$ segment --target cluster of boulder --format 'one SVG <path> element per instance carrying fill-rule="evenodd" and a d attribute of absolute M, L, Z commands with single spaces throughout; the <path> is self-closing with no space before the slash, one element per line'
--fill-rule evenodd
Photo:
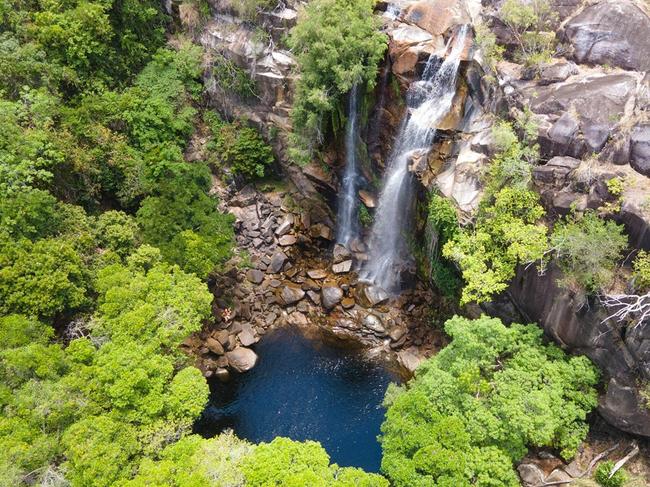
<path fill-rule="evenodd" d="M 298 326 L 312 331 L 316 329 L 344 342 L 377 350 L 412 372 L 422 359 L 441 347 L 443 338 L 440 331 L 428 325 L 432 294 L 421 284 L 396 298 L 390 296 L 382 289 L 358 282 L 355 270 L 366 258 L 364 245 L 358 243 L 350 250 L 332 242 L 332 232 L 325 215 L 320 215 L 318 209 L 306 210 L 295 204 L 301 195 L 296 189 L 261 192 L 252 186 L 247 186 L 232 195 L 222 187 L 217 189 L 228 210 L 236 216 L 235 230 L 239 249 L 247 252 L 250 262 L 233 266 L 216 277 L 212 288 L 215 295 L 214 323 L 186 340 L 185 347 L 197 357 L 197 364 L 206 376 L 227 380 L 231 371 L 245 372 L 256 365 L 258 358 L 253 349 L 256 342 L 271 329 L 282 326 Z"/>

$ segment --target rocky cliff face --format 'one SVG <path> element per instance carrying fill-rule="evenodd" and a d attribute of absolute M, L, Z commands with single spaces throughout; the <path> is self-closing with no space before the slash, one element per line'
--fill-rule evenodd
<path fill-rule="evenodd" d="M 551 218 L 567 214 L 572 209 L 598 208 L 611 199 L 605 182 L 618 175 L 627 181 L 616 218 L 626 225 L 632 247 L 650 249 L 650 78 L 650 18 L 646 3 L 629 0 L 553 0 L 560 46 L 552 62 L 534 71 L 510 62 L 499 62 L 494 80 L 485 75 L 480 54 L 474 51 L 470 39 L 464 53 L 457 93 L 449 116 L 439 126 L 435 147 L 426 158 L 414 158 L 410 165 L 424 190 L 437 189 L 455 202 L 463 216 L 471 218 L 481 198 L 481 177 L 493 151 L 490 128 L 497 117 L 529 108 L 538 124 L 543 161 L 534 171 L 534 181 Z M 292 186 L 289 190 L 298 209 L 294 217 L 304 235 L 330 234 L 334 224 L 330 202 L 334 202 L 344 157 L 335 144 L 327 150 L 325 160 L 300 169 L 286 161 L 286 137 L 291 128 L 290 109 L 296 62 L 282 40 L 297 20 L 298 1 L 289 0 L 252 22 L 236 17 L 231 0 L 210 0 L 213 16 L 194 34 L 207 51 L 205 79 L 213 105 L 227 116 L 248 118 L 271 141 Z M 533 270 L 521 271 L 509 292 L 520 312 L 543 327 L 550 337 L 566 348 L 588 355 L 602 368 L 607 386 L 599 411 L 613 424 L 628 432 L 650 436 L 650 412 L 638 392 L 638 382 L 650 380 L 650 329 L 644 324 L 630 329 L 603 320 L 605 312 L 596 302 L 588 305 L 557 286 L 558 270 L 539 276 Z M 385 62 L 381 67 L 372 109 L 362 137 L 368 149 L 364 164 L 365 186 L 359 198 L 373 211 L 377 186 L 404 110 L 404 94 L 413 81 L 418 79 L 430 54 L 445 56 L 445 46 L 459 24 L 488 22 L 501 44 L 512 47 L 513 39 L 494 15 L 502 0 L 381 0 L 376 7 L 390 42 Z M 224 56 L 251 76 L 258 88 L 256 96 L 245 99 L 219 86 L 213 67 Z M 352 296 L 354 289 L 344 288 L 345 297 Z"/>

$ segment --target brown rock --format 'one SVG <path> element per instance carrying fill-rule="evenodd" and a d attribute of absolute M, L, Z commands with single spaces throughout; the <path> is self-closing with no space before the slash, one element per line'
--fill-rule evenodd
<path fill-rule="evenodd" d="M 313 269 L 307 271 L 307 275 L 312 279 L 322 279 L 326 277 L 327 277 L 327 271 L 320 269 Z"/>
<path fill-rule="evenodd" d="M 251 350 L 244 347 L 238 347 L 233 350 L 226 353 L 226 356 L 231 367 L 239 372 L 245 372 L 253 368 L 257 364 L 258 356 Z"/>
<path fill-rule="evenodd" d="M 261 271 L 257 269 L 249 269 L 246 274 L 247 280 L 254 284 L 260 284 L 264 279 L 264 273 Z"/>
<path fill-rule="evenodd" d="M 305 296 L 305 292 L 301 288 L 287 285 L 283 289 L 281 293 L 281 297 L 285 305 L 289 305 L 293 304 L 301 300 Z"/>
<path fill-rule="evenodd" d="M 281 246 L 290 246 L 295 244 L 297 240 L 295 236 L 293 235 L 284 235 L 278 239 L 278 244 Z"/>
<path fill-rule="evenodd" d="M 341 304 L 344 309 L 349 309 L 355 306 L 355 300 L 352 298 L 344 298 L 343 300 L 342 298 Z"/>
<path fill-rule="evenodd" d="M 221 343 L 217 340 L 211 337 L 208 337 L 205 342 L 208 349 L 209 350 L 213 353 L 220 355 L 224 354 L 224 349 Z"/>

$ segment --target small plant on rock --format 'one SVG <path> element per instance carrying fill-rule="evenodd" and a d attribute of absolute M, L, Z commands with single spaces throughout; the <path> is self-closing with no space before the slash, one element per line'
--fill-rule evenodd
<path fill-rule="evenodd" d="M 551 59 L 555 41 L 555 36 L 552 25 L 557 19 L 557 15 L 547 0 L 505 0 L 499 12 L 499 18 L 508 28 L 517 44 L 516 60 L 528 66 L 535 66 L 547 62 Z"/>
<path fill-rule="evenodd" d="M 626 472 L 622 469 L 618 470 L 617 472 L 610 476 L 611 472 L 614 467 L 614 462 L 610 461 L 600 462 L 595 473 L 595 478 L 599 485 L 603 487 L 621 487 L 627 479 Z"/>

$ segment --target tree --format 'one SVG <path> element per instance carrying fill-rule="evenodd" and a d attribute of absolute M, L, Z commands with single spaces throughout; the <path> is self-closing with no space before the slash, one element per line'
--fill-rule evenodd
<path fill-rule="evenodd" d="M 535 262 L 542 259 L 548 246 L 545 226 L 538 222 L 545 213 L 539 202 L 539 196 L 534 192 L 529 190 L 506 187 L 496 194 L 492 205 L 482 208 L 473 230 L 463 230 L 452 240 L 446 243 L 443 249 L 443 256 L 456 262 L 460 268 L 465 282 L 461 299 L 461 303 L 486 301 L 506 289 L 510 280 L 514 277 L 517 265 Z"/>
<path fill-rule="evenodd" d="M 383 451 L 382 470 L 396 486 L 429 485 L 477 485 L 516 486 L 520 483 L 511 465 L 526 454 L 527 448 L 547 446 L 558 449 L 565 458 L 572 458 L 587 432 L 586 415 L 597 403 L 596 385 L 598 381 L 597 369 L 584 357 L 569 357 L 553 345 L 543 344 L 543 330 L 533 325 L 524 326 L 516 324 L 506 327 L 497 319 L 482 317 L 476 320 L 454 317 L 445 323 L 445 330 L 452 338 L 451 343 L 437 355 L 420 366 L 414 379 L 405 387 L 391 387 L 386 397 L 387 412 L 381 439 Z"/>
<path fill-rule="evenodd" d="M 294 157 L 304 161 L 315 143 L 320 143 L 328 127 L 328 115 L 336 120 L 338 106 L 344 94 L 350 91 L 353 85 L 367 83 L 369 87 L 374 86 L 378 66 L 386 48 L 386 36 L 378 31 L 379 21 L 373 14 L 374 0 L 363 0 L 352 2 L 348 0 L 317 0 L 311 2 L 300 12 L 298 24 L 292 29 L 288 44 L 296 54 L 300 72 L 300 78 L 297 84 L 292 115 L 296 147 Z"/>
<path fill-rule="evenodd" d="M 287 438 L 277 437 L 272 442 L 259 444 L 248 457 L 243 459 L 242 468 L 246 481 L 247 486 L 283 485 L 296 487 L 305 485 L 316 486 L 336 486 L 361 485 L 381 487 L 388 487 L 388 482 L 379 475 L 366 473 L 358 469 L 350 468 L 340 468 L 336 464 L 330 465 L 329 457 L 319 443 L 312 441 L 296 442 Z"/>
<path fill-rule="evenodd" d="M 79 309 L 86 303 L 87 276 L 81 258 L 72 245 L 64 240 L 54 239 L 43 239 L 34 243 L 24 240 L 17 242 L 7 241 L 0 248 L 0 313 L 18 313 L 50 319 L 58 314 Z"/>
<path fill-rule="evenodd" d="M 557 19 L 557 15 L 552 6 L 547 0 L 533 0 L 529 1 L 519 0 L 506 0 L 501 7 L 498 14 L 500 19 L 508 28 L 518 46 L 517 59 L 529 66 L 533 66 L 550 61 L 555 40 L 553 24 Z"/>
<path fill-rule="evenodd" d="M 605 288 L 612 282 L 616 264 L 628 242 L 623 227 L 612 221 L 601 220 L 594 212 L 587 212 L 584 216 L 569 218 L 556 224 L 551 237 L 551 245 L 553 249 L 558 263 L 565 275 L 561 282 L 564 286 L 577 287 L 591 293 L 596 293 Z"/>

